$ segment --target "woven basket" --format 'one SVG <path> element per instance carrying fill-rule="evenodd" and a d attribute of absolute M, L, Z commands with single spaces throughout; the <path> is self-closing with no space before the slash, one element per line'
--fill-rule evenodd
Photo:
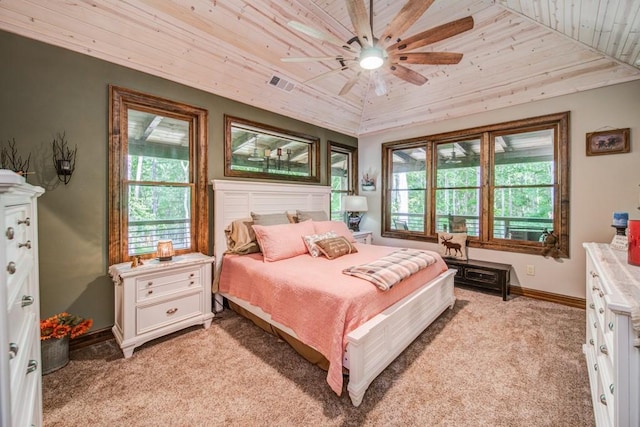
<path fill-rule="evenodd" d="M 60 339 L 51 338 L 47 340 L 41 341 L 41 349 L 42 355 L 43 375 L 51 373 L 67 365 L 69 361 L 69 337 L 68 335 Z"/>

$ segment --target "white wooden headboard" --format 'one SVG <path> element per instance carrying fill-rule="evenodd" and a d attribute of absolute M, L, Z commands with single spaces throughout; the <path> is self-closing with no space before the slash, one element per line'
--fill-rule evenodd
<path fill-rule="evenodd" d="M 251 212 L 264 214 L 269 213 L 276 213 L 288 211 L 293 213 L 297 210 L 315 211 L 324 210 L 330 219 L 330 186 L 325 186 L 302 184 L 288 184 L 225 180 L 212 180 L 214 199 L 214 237 L 215 273 L 217 277 L 223 255 L 227 248 L 224 230 L 233 220 L 250 217 Z"/>

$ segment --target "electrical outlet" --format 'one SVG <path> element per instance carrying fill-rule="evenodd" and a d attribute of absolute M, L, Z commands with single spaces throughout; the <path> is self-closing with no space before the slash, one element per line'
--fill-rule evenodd
<path fill-rule="evenodd" d="M 532 276 L 536 275 L 535 274 L 535 267 L 532 265 L 527 265 L 526 268 L 526 274 Z"/>

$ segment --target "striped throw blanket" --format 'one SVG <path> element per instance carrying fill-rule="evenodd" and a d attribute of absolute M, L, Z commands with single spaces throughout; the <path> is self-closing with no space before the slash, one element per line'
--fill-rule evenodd
<path fill-rule="evenodd" d="M 369 281 L 376 285 L 381 290 L 386 291 L 405 278 L 416 272 L 429 266 L 437 261 L 435 257 L 428 253 L 423 251 L 410 249 L 402 249 L 393 252 L 373 262 L 347 268 L 343 270 L 344 274 L 355 276 Z"/>

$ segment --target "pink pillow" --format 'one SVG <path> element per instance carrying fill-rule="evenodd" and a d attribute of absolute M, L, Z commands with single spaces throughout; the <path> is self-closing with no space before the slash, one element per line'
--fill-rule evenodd
<path fill-rule="evenodd" d="M 338 236 L 342 236 L 346 238 L 349 242 L 356 242 L 355 238 L 344 222 L 338 221 L 313 221 L 313 225 L 315 230 L 315 234 L 320 234 L 325 233 L 330 231 L 334 231 Z"/>
<path fill-rule="evenodd" d="M 312 220 L 299 223 L 285 224 L 267 226 L 253 225 L 257 240 L 263 254 L 264 261 L 270 262 L 289 258 L 307 253 L 307 248 L 303 239 L 304 235 L 314 234 L 314 228 Z"/>

